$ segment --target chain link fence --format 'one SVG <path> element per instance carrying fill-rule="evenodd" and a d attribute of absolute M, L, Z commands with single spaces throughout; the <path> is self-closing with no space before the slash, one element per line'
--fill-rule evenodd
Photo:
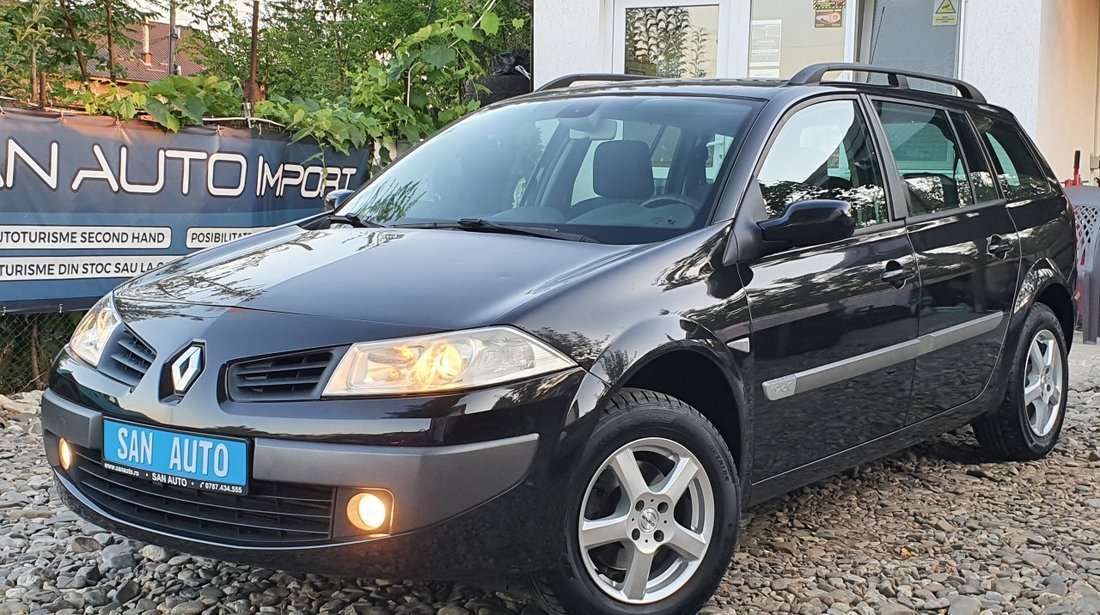
<path fill-rule="evenodd" d="M 67 342 L 83 313 L 79 312 L 55 313 L 38 314 L 5 314 L 0 317 L 0 394 L 7 395 L 45 388 L 48 382 L 49 372 L 52 361 Z"/>

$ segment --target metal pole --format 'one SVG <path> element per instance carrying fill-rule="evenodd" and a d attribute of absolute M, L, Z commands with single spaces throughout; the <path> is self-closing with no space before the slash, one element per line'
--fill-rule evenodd
<path fill-rule="evenodd" d="M 258 96 L 257 68 L 258 58 L 258 39 L 259 17 L 260 5 L 259 0 L 253 0 L 252 7 L 251 41 L 250 54 L 250 68 L 249 101 L 255 103 Z"/>
<path fill-rule="evenodd" d="M 170 0 L 169 5 L 169 22 L 168 45 L 168 75 L 175 75 L 176 71 L 176 65 L 174 56 L 175 50 L 174 39 L 176 23 L 176 0 Z"/>
<path fill-rule="evenodd" d="M 107 38 L 108 66 L 109 78 L 113 83 L 116 77 L 115 70 L 113 50 L 113 17 L 112 4 L 111 0 L 106 0 L 106 16 Z"/>

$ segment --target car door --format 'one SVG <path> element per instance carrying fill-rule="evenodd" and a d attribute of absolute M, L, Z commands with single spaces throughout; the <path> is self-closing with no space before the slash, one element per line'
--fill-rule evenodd
<path fill-rule="evenodd" d="M 917 358 L 909 423 L 917 422 L 975 399 L 987 385 L 1001 351 L 1018 282 L 1020 264 L 1017 231 L 991 175 L 989 163 L 965 114 L 936 106 L 897 100 L 875 99 L 873 104 L 904 188 L 908 231 L 916 253 L 921 282 L 919 329 L 922 350 Z"/>
<path fill-rule="evenodd" d="M 915 256 L 902 222 L 893 220 L 880 157 L 870 131 L 864 107 L 856 97 L 840 97 L 810 103 L 789 113 L 775 133 L 738 214 L 755 223 L 781 216 L 792 203 L 809 199 L 844 199 L 852 204 L 858 227 L 853 237 L 817 246 L 786 249 L 743 263 L 742 276 L 751 310 L 755 441 L 754 482 L 767 479 L 902 428 L 908 406 L 914 365 L 917 324 L 915 309 L 918 296 Z"/>

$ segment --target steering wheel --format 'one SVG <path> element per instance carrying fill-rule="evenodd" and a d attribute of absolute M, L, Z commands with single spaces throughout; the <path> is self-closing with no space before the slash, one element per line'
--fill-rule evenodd
<path fill-rule="evenodd" d="M 701 209 L 703 203 L 699 200 L 682 194 L 669 193 L 655 196 L 647 199 L 641 203 L 641 207 L 646 208 L 655 208 L 665 204 L 676 203 L 688 206 L 697 211 Z"/>

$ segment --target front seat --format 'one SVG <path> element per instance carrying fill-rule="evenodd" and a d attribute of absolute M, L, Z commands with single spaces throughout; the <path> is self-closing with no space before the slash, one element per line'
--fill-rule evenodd
<path fill-rule="evenodd" d="M 593 158 L 593 190 L 598 196 L 579 202 L 570 208 L 568 218 L 574 218 L 611 204 L 632 204 L 636 205 L 653 196 L 655 191 L 650 149 L 646 142 L 631 140 L 619 140 L 600 143 L 595 150 Z"/>

